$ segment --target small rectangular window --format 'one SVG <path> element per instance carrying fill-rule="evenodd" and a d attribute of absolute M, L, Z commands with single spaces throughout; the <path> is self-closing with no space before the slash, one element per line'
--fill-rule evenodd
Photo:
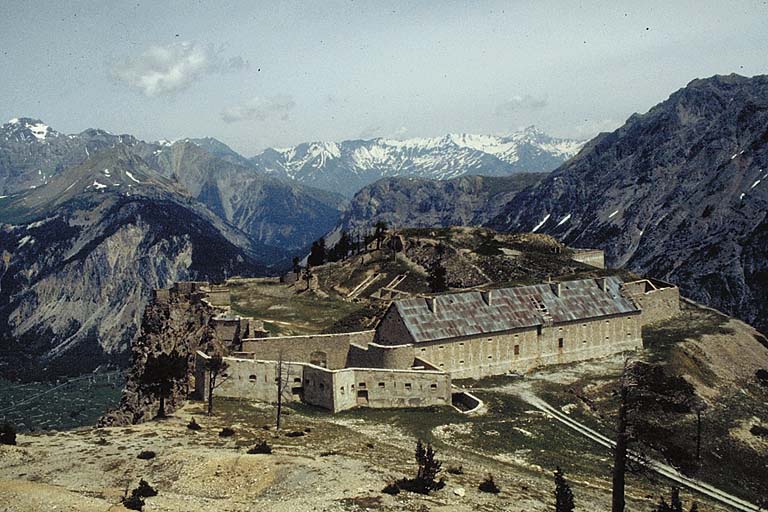
<path fill-rule="evenodd" d="M 366 383 L 364 382 L 360 382 L 358 386 L 359 386 L 360 389 L 366 389 Z"/>
<path fill-rule="evenodd" d="M 520 346 L 518 345 L 514 345 L 514 355 L 519 355 L 520 351 Z"/>
<path fill-rule="evenodd" d="M 435 383 L 431 384 L 430 385 L 430 389 L 434 391 L 437 389 L 437 384 L 433 384 Z"/>
<path fill-rule="evenodd" d="M 486 357 L 488 358 L 486 359 L 492 360 L 492 357 L 494 356 L 490 355 Z"/>
<path fill-rule="evenodd" d="M 563 348 L 564 346 L 564 338 L 558 338 L 558 348 Z"/>
<path fill-rule="evenodd" d="M 379 388 L 385 388 L 385 383 L 383 382 L 379 382 L 378 385 Z"/>
<path fill-rule="evenodd" d="M 411 391 L 412 387 L 412 384 L 410 383 L 405 383 L 405 388 L 407 391 Z"/>
<path fill-rule="evenodd" d="M 342 395 L 345 394 L 345 390 L 344 386 L 341 386 L 340 388 L 340 392 Z"/>
<path fill-rule="evenodd" d="M 426 349 L 424 348 L 422 348 L 420 349 L 422 353 L 426 352 Z"/>

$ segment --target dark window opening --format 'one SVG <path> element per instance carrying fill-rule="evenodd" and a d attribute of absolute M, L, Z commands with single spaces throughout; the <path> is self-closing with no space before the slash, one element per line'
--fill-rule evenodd
<path fill-rule="evenodd" d="M 563 348 L 564 346 L 564 338 L 558 338 L 558 348 Z"/>

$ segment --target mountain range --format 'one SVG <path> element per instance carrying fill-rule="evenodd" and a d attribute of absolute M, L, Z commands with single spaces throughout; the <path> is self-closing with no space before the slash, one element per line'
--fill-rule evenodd
<path fill-rule="evenodd" d="M 284 149 L 268 149 L 250 160 L 255 168 L 264 173 L 295 181 L 318 188 L 352 196 L 363 187 L 383 178 L 408 177 L 444 180 L 468 175 L 505 176 L 522 172 L 549 172 L 576 154 L 583 145 L 582 141 L 554 138 L 533 127 L 505 136 L 460 134 L 449 134 L 442 137 L 399 140 L 380 138 L 368 140 L 351 140 L 340 142 L 311 142 Z"/>

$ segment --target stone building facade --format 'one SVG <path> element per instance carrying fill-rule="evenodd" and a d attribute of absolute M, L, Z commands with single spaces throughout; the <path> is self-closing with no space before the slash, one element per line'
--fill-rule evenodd
<path fill-rule="evenodd" d="M 415 356 L 429 361 L 439 369 L 450 373 L 453 378 L 479 378 L 512 372 L 523 373 L 540 366 L 567 363 L 594 358 L 642 347 L 640 308 L 622 292 L 622 282 L 618 278 L 610 277 L 477 292 L 469 292 L 394 302 L 378 325 L 374 342 L 382 345 L 411 344 L 415 347 Z"/>

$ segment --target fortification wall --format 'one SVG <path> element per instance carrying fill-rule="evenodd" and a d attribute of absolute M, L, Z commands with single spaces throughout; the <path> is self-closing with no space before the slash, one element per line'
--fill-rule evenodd
<path fill-rule="evenodd" d="M 277 362 L 242 358 L 224 357 L 227 367 L 217 381 L 218 386 L 214 392 L 214 396 L 237 398 L 246 398 L 271 403 L 277 402 Z M 283 378 L 285 383 L 283 395 L 283 399 L 287 401 L 301 400 L 304 365 L 295 363 L 283 362 Z M 208 387 L 208 376 L 205 370 L 205 360 L 210 358 L 199 351 L 196 355 L 195 370 L 195 397 L 202 400 L 207 399 Z"/>
<path fill-rule="evenodd" d="M 644 279 L 642 280 L 625 283 L 622 290 L 627 296 L 631 297 L 642 311 L 642 321 L 644 325 L 668 319 L 678 315 L 680 312 L 680 297 L 679 288 L 671 284 L 661 281 L 653 279 Z"/>
<path fill-rule="evenodd" d="M 499 375 L 511 372 L 524 373 L 541 366 L 569 363 L 591 359 L 642 347 L 640 315 L 635 314 L 555 325 L 539 330 L 535 328 L 418 344 L 415 348 L 416 357 L 429 361 L 442 371 L 449 372 L 454 379 L 467 378 L 477 379 L 488 376 Z"/>
<path fill-rule="evenodd" d="M 603 269 L 605 268 L 605 260 L 604 251 L 599 249 L 574 249 L 572 259 L 579 262 L 598 268 Z"/>
<path fill-rule="evenodd" d="M 370 343 L 366 348 L 352 344 L 350 350 L 346 366 L 350 367 L 369 368 L 402 369 L 410 369 L 413 365 L 415 352 L 412 344 L 387 346 L 374 343 Z"/>
<path fill-rule="evenodd" d="M 279 359 L 281 353 L 284 360 L 309 363 L 332 369 L 345 368 L 352 343 L 362 346 L 366 346 L 373 339 L 374 331 L 361 331 L 363 332 L 315 335 L 257 338 L 250 338 L 243 341 L 242 351 L 254 353 L 255 357 L 259 359 Z"/>
<path fill-rule="evenodd" d="M 354 394 L 356 405 L 361 407 L 384 408 L 407 407 L 423 407 L 437 405 L 451 405 L 451 378 L 449 374 L 442 372 L 436 372 L 412 370 L 395 370 L 368 368 L 354 368 L 354 382 L 347 382 L 348 387 L 345 392 L 347 396 Z"/>
<path fill-rule="evenodd" d="M 286 385 L 283 397 L 286 401 L 302 400 L 306 403 L 336 412 L 359 406 L 379 408 L 406 407 L 418 407 L 450 404 L 451 394 L 450 376 L 444 372 L 363 368 L 349 368 L 338 370 L 331 370 L 308 364 L 292 362 L 283 362 L 283 378 Z M 277 399 L 277 362 L 225 356 L 226 369 L 219 378 L 220 385 L 215 389 L 215 396 L 247 399 L 274 403 Z M 195 373 L 195 397 L 202 400 L 207 398 L 208 376 L 205 370 L 205 361 L 210 358 L 199 351 L 196 356 Z"/>
<path fill-rule="evenodd" d="M 208 300 L 211 305 L 219 307 L 225 307 L 229 308 L 231 306 L 231 302 L 229 289 L 225 287 L 211 286 L 209 289 L 205 290 L 207 300 Z"/>

